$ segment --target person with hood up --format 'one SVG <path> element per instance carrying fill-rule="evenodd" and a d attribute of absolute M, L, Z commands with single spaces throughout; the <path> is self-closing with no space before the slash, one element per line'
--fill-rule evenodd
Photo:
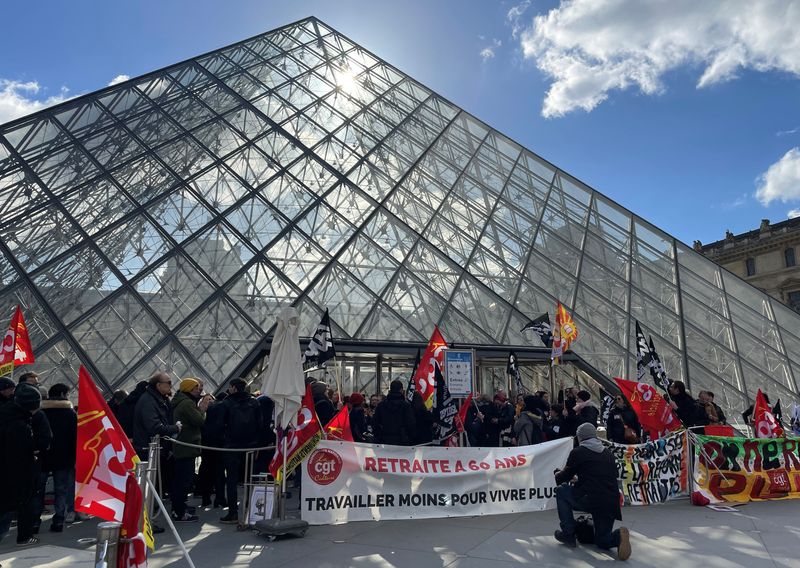
<path fill-rule="evenodd" d="M 580 390 L 576 395 L 576 402 L 574 410 L 577 417 L 577 427 L 584 423 L 591 423 L 596 429 L 600 413 L 598 408 L 591 399 L 591 394 L 585 390 Z"/>
<path fill-rule="evenodd" d="M 413 438 L 416 426 L 416 422 L 411 404 L 406 399 L 403 392 L 403 384 L 401 380 L 396 379 L 391 382 L 388 396 L 377 406 L 373 419 L 375 439 L 375 443 L 404 446 L 410 446 Z"/>
<path fill-rule="evenodd" d="M 336 412 L 334 405 L 328 395 L 328 388 L 326 383 L 319 381 L 311 383 L 311 390 L 316 413 L 321 426 L 323 429 L 334 416 Z"/>
<path fill-rule="evenodd" d="M 602 549 L 616 548 L 618 560 L 627 560 L 631 553 L 629 530 L 625 526 L 613 531 L 614 520 L 622 520 L 621 513 L 616 461 L 610 449 L 605 447 L 597 437 L 596 427 L 589 423 L 584 423 L 577 428 L 576 437 L 579 445 L 571 450 L 564 468 L 555 470 L 555 480 L 558 485 L 556 492 L 556 503 L 561 529 L 555 531 L 554 538 L 569 547 L 575 548 L 576 544 L 574 510 L 589 512 L 592 516 L 595 534 L 595 544 Z"/>
<path fill-rule="evenodd" d="M 524 395 L 524 408 L 516 419 L 513 426 L 514 437 L 516 437 L 518 446 L 524 446 L 538 444 L 543 441 L 542 431 L 543 421 L 543 401 L 538 397 L 534 395 Z"/>
<path fill-rule="evenodd" d="M 0 405 L 0 454 L 3 460 L 3 467 L 0 467 L 0 485 L 3 489 L 0 493 L 0 539 L 9 529 L 14 511 L 17 516 L 17 546 L 28 546 L 37 544 L 38 540 L 34 535 L 34 510 L 32 503 L 36 489 L 36 445 L 32 423 L 32 415 L 40 410 L 41 395 L 36 387 L 21 382 L 16 388 L 13 401 Z"/>
<path fill-rule="evenodd" d="M 198 446 L 202 444 L 202 427 L 205 421 L 205 414 L 211 399 L 202 395 L 203 384 L 196 378 L 185 378 L 180 382 L 178 391 L 171 401 L 174 419 L 182 425 L 181 430 L 177 437 L 177 441 Z M 195 472 L 196 458 L 201 455 L 201 449 L 176 443 L 173 446 L 174 467 L 173 472 L 173 484 L 171 497 L 173 520 L 177 522 L 196 522 L 199 518 L 187 510 L 187 497 Z"/>

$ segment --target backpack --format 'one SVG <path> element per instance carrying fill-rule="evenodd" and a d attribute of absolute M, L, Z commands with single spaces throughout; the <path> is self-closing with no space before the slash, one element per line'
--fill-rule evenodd
<path fill-rule="evenodd" d="M 232 395 L 222 403 L 228 405 L 226 419 L 225 433 L 227 445 L 231 447 L 257 447 L 263 426 L 260 403 L 253 397 L 239 398 Z"/>

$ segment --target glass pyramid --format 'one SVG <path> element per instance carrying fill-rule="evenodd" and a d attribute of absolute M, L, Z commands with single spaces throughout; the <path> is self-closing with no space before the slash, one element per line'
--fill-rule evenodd
<path fill-rule="evenodd" d="M 743 410 L 760 387 L 775 399 L 794 400 L 800 378 L 800 316 L 602 195 L 569 176 L 312 17 L 0 126 L 0 314 L 9 318 L 16 303 L 23 305 L 40 371 L 48 382 L 74 381 L 81 361 L 107 389 L 127 387 L 158 369 L 200 377 L 217 386 L 238 373 L 272 329 L 279 306 L 294 304 L 302 314 L 301 330 L 313 331 L 325 307 L 330 308 L 335 337 L 354 342 L 425 342 L 436 323 L 449 341 L 473 345 L 530 347 L 533 340 L 519 331 L 530 318 L 554 309 L 557 298 L 571 311 L 582 334 L 573 351 L 607 377 L 635 375 L 635 319 L 652 336 L 672 378 L 685 380 L 692 391 L 711 389 L 726 412 Z"/>

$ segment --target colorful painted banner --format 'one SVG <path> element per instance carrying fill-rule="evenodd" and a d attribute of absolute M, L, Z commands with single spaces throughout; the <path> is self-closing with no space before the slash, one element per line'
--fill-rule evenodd
<path fill-rule="evenodd" d="M 800 499 L 800 440 L 788 438 L 767 439 L 697 436 L 694 452 L 694 490 L 693 501 L 700 504 L 728 502 L 742 502 L 781 499 Z"/>
<path fill-rule="evenodd" d="M 624 504 L 629 505 L 648 505 L 665 502 L 676 497 L 687 493 L 688 467 L 689 455 L 686 430 L 643 444 L 629 445 L 604 442 L 612 450 L 617 464 L 620 489 L 624 496 Z"/>
<path fill-rule="evenodd" d="M 573 444 L 571 437 L 531 446 L 499 448 L 406 447 L 349 443 L 323 440 L 302 464 L 302 518 L 311 524 L 333 524 L 351 521 L 469 516 L 555 509 L 555 487 L 554 470 L 564 466 Z"/>

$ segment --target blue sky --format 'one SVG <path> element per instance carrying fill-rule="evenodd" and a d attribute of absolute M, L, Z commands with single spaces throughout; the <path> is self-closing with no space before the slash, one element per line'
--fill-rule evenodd
<path fill-rule="evenodd" d="M 313 14 L 317 17 L 508 136 L 687 243 L 722 239 L 727 228 L 736 233 L 757 228 L 762 217 L 778 223 L 800 207 L 800 30 L 800 2 L 726 0 L 725 5 L 677 0 L 644 3 L 637 0 L 551 2 L 425 1 L 382 2 L 368 1 L 221 2 L 177 1 L 13 3 L 4 7 L 5 28 L 0 40 L 0 123 L 62 99 L 102 88 L 119 75 L 136 76 Z"/>

